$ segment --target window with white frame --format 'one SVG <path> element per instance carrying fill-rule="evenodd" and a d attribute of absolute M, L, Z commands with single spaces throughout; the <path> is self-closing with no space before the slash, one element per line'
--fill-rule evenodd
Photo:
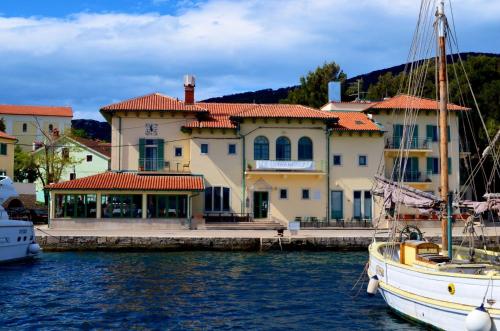
<path fill-rule="evenodd" d="M 365 155 L 359 155 L 358 158 L 358 165 L 361 166 L 367 166 L 367 156 Z"/>
<path fill-rule="evenodd" d="M 279 190 L 280 198 L 281 199 L 288 199 L 288 189 L 284 188 L 283 188 Z"/>
<path fill-rule="evenodd" d="M 208 154 L 209 148 L 208 144 L 206 143 L 202 143 L 200 146 L 201 155 L 202 154 Z"/>
<path fill-rule="evenodd" d="M 302 189 L 301 194 L 302 199 L 305 200 L 309 200 L 310 198 L 310 189 Z"/>
<path fill-rule="evenodd" d="M 231 143 L 231 144 L 228 145 L 228 154 L 231 155 L 235 155 L 236 153 L 236 144 Z"/>

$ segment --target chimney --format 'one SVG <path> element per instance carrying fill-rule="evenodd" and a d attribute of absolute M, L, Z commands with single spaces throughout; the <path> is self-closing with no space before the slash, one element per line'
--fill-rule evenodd
<path fill-rule="evenodd" d="M 184 100 L 185 104 L 191 105 L 194 104 L 195 98 L 194 100 L 195 81 L 195 77 L 192 75 L 185 75 L 184 78 L 184 82 L 185 96 Z"/>

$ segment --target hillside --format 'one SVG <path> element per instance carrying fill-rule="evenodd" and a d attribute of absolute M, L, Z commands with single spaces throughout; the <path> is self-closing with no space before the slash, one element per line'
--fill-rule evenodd
<path fill-rule="evenodd" d="M 299 86 L 292 86 L 276 89 L 266 89 L 250 92 L 245 92 L 206 99 L 205 102 L 221 102 L 244 103 L 279 103 L 279 101 L 286 98 L 289 91 Z M 406 64 L 401 64 L 399 65 L 374 71 L 364 74 L 348 78 L 343 86 L 349 86 L 350 83 L 354 83 L 359 79 L 363 79 L 363 90 L 366 91 L 371 84 L 377 83 L 379 76 L 383 75 L 386 73 L 391 72 L 394 76 L 403 71 Z M 468 52 L 466 53 L 461 53 L 462 60 L 465 60 L 470 57 L 482 55 L 499 58 L 500 54 L 484 53 Z M 452 55 L 448 55 L 448 63 L 456 62 L 458 55 L 454 54 L 452 59 Z"/>
<path fill-rule="evenodd" d="M 111 129 L 109 123 L 86 119 L 76 119 L 72 121 L 72 129 L 83 130 L 88 138 L 100 140 L 110 142 L 111 140 Z"/>

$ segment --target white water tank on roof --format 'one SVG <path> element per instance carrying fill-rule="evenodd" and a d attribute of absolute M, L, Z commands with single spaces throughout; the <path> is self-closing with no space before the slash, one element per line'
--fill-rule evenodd
<path fill-rule="evenodd" d="M 330 81 L 328 84 L 328 101 L 331 102 L 341 102 L 341 83 L 336 81 Z"/>

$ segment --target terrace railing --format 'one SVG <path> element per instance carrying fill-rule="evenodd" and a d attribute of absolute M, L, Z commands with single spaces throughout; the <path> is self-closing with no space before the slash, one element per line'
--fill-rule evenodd
<path fill-rule="evenodd" d="M 385 149 L 397 149 L 404 148 L 416 150 L 427 150 L 431 149 L 431 142 L 427 139 L 412 139 L 409 141 L 406 139 L 403 141 L 402 137 L 393 136 L 395 137 L 387 137 L 385 144 Z"/>

